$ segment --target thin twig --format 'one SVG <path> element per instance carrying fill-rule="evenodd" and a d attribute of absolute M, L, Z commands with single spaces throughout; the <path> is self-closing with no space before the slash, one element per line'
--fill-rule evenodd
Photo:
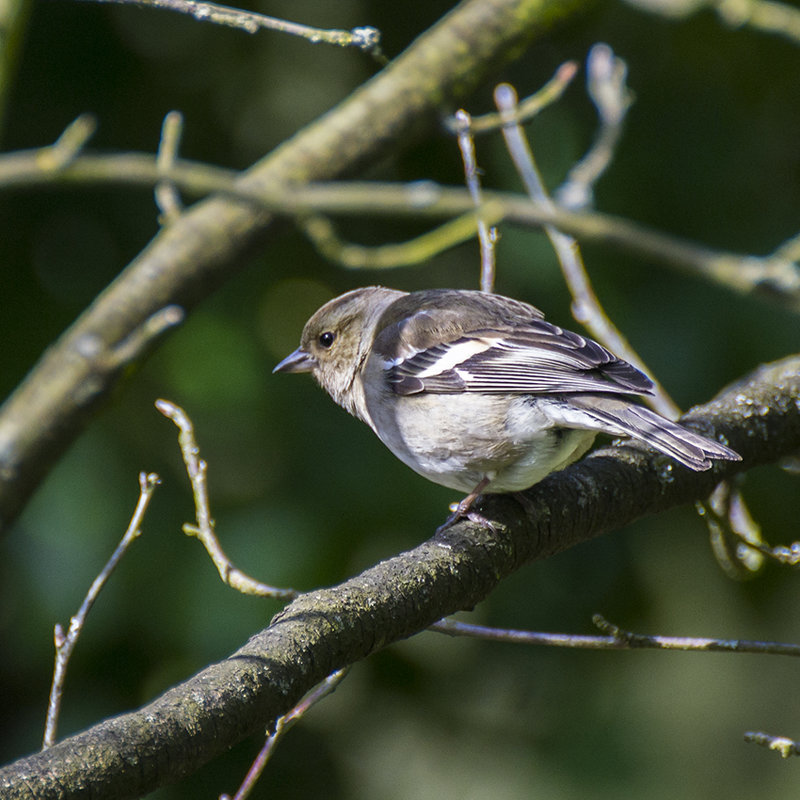
<path fill-rule="evenodd" d="M 568 61 L 561 65 L 549 82 L 532 95 L 519 102 L 517 109 L 515 120 L 521 124 L 527 121 L 560 98 L 578 72 L 579 66 L 576 61 Z M 470 132 L 474 136 L 495 131 L 503 127 L 504 122 L 500 114 L 495 112 L 482 115 L 471 117 L 470 124 Z M 451 133 L 458 134 L 459 122 L 453 118 L 448 118 L 445 122 L 445 126 Z"/>
<path fill-rule="evenodd" d="M 755 744 L 766 747 L 771 750 L 779 753 L 784 759 L 794 756 L 800 755 L 800 743 L 788 737 L 772 735 L 764 732 L 758 732 L 752 731 L 744 733 L 744 738 L 746 742 Z"/>
<path fill-rule="evenodd" d="M 107 366 L 112 369 L 117 369 L 128 365 L 150 348 L 169 330 L 182 323 L 186 315 L 184 309 L 176 305 L 170 305 L 161 309 L 146 319 L 140 326 L 135 329 L 124 339 L 115 345 L 113 349 L 108 353 Z M 86 341 L 86 348 L 91 347 L 91 342 Z"/>
<path fill-rule="evenodd" d="M 67 667 L 89 612 L 111 574 L 134 540 L 141 534 L 140 527 L 156 487 L 160 484 L 160 478 L 154 473 L 147 474 L 143 472 L 139 475 L 140 494 L 137 504 L 125 534 L 108 561 L 91 585 L 78 611 L 71 619 L 66 634 L 60 624 L 56 624 L 54 632 L 55 647 L 56 651 L 54 671 L 49 698 L 42 749 L 47 749 L 55 743 L 57 730 L 58 719 Z"/>
<path fill-rule="evenodd" d="M 37 166 L 47 172 L 55 172 L 63 169 L 74 161 L 77 156 L 81 153 L 97 129 L 97 120 L 92 114 L 82 114 L 69 124 L 53 145 L 42 148 L 37 152 Z"/>
<path fill-rule="evenodd" d="M 470 131 L 471 127 L 471 116 L 463 108 L 455 113 L 457 139 L 463 162 L 466 185 L 476 207 L 477 219 L 477 227 L 480 246 L 480 287 L 482 291 L 493 292 L 495 277 L 495 246 L 497 239 L 497 231 L 495 227 L 490 228 L 481 210 L 482 199 L 481 194 L 481 187 L 475 152 L 474 141 Z"/>
<path fill-rule="evenodd" d="M 632 96 L 626 85 L 627 66 L 624 61 L 616 57 L 609 45 L 597 44 L 591 48 L 587 61 L 587 90 L 598 112 L 600 125 L 590 150 L 570 171 L 566 180 L 555 192 L 558 203 L 573 210 L 593 206 L 594 186 L 611 163 L 622 131 L 626 113 L 632 103 Z"/>
<path fill-rule="evenodd" d="M 196 525 L 184 524 L 183 530 L 186 535 L 197 537 L 202 543 L 217 569 L 224 583 L 244 594 L 283 599 L 291 599 L 297 596 L 297 592 L 293 589 L 273 587 L 254 580 L 233 565 L 222 549 L 214 530 L 215 524 L 210 512 L 207 484 L 207 463 L 199 457 L 199 448 L 196 442 L 192 422 L 182 408 L 166 400 L 158 399 L 154 405 L 166 417 L 174 422 L 179 430 L 179 443 L 192 488 L 196 513 Z"/>
<path fill-rule="evenodd" d="M 449 618 L 441 620 L 430 627 L 433 631 L 453 636 L 462 636 L 493 641 L 583 649 L 612 650 L 651 649 L 705 652 L 727 652 L 781 655 L 800 657 L 800 644 L 747 640 L 732 640 L 711 638 L 651 636 L 629 632 L 610 623 L 599 615 L 593 615 L 593 623 L 608 634 L 603 636 L 561 634 L 496 628 L 465 623 Z"/>
<path fill-rule="evenodd" d="M 183 115 L 177 111 L 171 111 L 165 116 L 161 132 L 156 162 L 159 172 L 167 176 L 174 167 L 178 157 L 179 148 L 183 130 Z M 154 189 L 155 201 L 160 213 L 158 222 L 162 225 L 168 224 L 176 219 L 182 213 L 182 204 L 180 194 L 174 182 L 166 176 L 156 184 Z"/>
<path fill-rule="evenodd" d="M 309 710 L 321 700 L 335 690 L 349 671 L 349 667 L 345 667 L 331 674 L 313 689 L 292 709 L 285 715 L 278 718 L 275 723 L 273 732 L 269 734 L 262 748 L 250 768 L 241 785 L 232 799 L 226 794 L 220 795 L 220 800 L 244 800 L 250 793 L 259 779 L 267 763 L 273 754 L 279 741 L 297 721 L 303 717 Z"/>
<path fill-rule="evenodd" d="M 312 214 L 298 217 L 297 224 L 322 256 L 343 267 L 350 269 L 391 269 L 422 264 L 445 250 L 474 238 L 477 226 L 476 212 L 468 212 L 408 241 L 370 247 L 340 240 L 332 221 L 322 215 Z M 487 224 L 503 217 L 500 209 L 492 203 L 482 205 L 481 216 Z"/>
<path fill-rule="evenodd" d="M 268 29 L 300 37 L 312 43 L 325 43 L 343 47 L 355 47 L 371 55 L 383 65 L 387 60 L 380 50 L 380 30 L 369 26 L 356 27 L 349 31 L 334 29 L 321 29 L 272 17 L 257 13 L 209 2 L 197 2 L 193 0 L 93 0 L 99 2 L 144 6 L 168 10 L 189 15 L 198 20 L 236 28 L 252 34 L 256 33 L 261 29 Z"/>

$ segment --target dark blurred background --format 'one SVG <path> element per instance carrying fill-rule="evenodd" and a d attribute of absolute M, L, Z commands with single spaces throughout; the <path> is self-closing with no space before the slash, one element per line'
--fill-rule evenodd
<path fill-rule="evenodd" d="M 271 376 L 271 367 L 297 345 L 303 321 L 322 301 L 349 288 L 379 282 L 405 289 L 477 286 L 478 246 L 471 242 L 416 268 L 359 275 L 323 261 L 292 228 L 197 310 L 124 385 L 52 472 L 0 550 L 0 762 L 39 748 L 52 666 L 52 626 L 67 621 L 126 527 L 137 497 L 137 472 L 156 471 L 164 478 L 138 540 L 101 597 L 69 667 L 60 735 L 140 704 L 234 649 L 268 622 L 280 604 L 242 597 L 222 586 L 201 547 L 179 531 L 194 513 L 172 426 L 153 409 L 156 397 L 170 398 L 192 414 L 209 468 L 212 503 L 222 543 L 237 564 L 262 581 L 304 589 L 333 584 L 430 536 L 456 495 L 415 475 L 391 456 L 368 429 L 337 408 L 307 377 Z M 429 633 L 392 647 L 356 667 L 342 686 L 286 737 L 254 796 L 353 798 L 785 798 L 796 797 L 799 768 L 741 740 L 751 727 L 799 737 L 798 664 L 786 658 L 657 652 L 607 653 L 538 649 L 455 640 Z M 729 30 L 710 12 L 674 21 L 607 1 L 571 21 L 497 76 L 529 95 L 566 59 L 584 60 L 592 43 L 606 41 L 627 63 L 635 101 L 614 163 L 597 188 L 597 207 L 720 248 L 763 255 L 796 233 L 800 211 L 800 46 L 747 29 Z M 176 108 L 185 114 L 183 156 L 243 169 L 340 100 L 376 71 L 368 56 L 267 32 L 252 36 L 164 12 L 63 1 L 33 5 L 0 140 L 3 151 L 47 145 L 79 114 L 91 110 L 99 120 L 96 149 L 155 151 L 164 114 Z M 648 519 L 519 572 L 470 615 L 472 621 L 524 628 L 589 634 L 594 611 L 631 630 L 662 634 L 800 641 L 797 576 L 772 565 L 753 581 L 734 583 L 716 566 L 702 521 L 687 508 Z M 152 192 L 113 188 L 0 192 L 0 398 L 10 393 L 46 348 L 158 230 Z M 586 246 L 584 258 L 607 311 L 683 407 L 701 402 L 751 368 L 800 349 L 799 319 L 774 306 L 604 247 Z M 442 2 L 265 1 L 254 10 L 324 27 L 378 26 L 391 57 L 454 5 Z M 553 321 L 571 326 L 568 296 L 548 244 L 539 232 L 503 227 L 496 289 L 539 305 Z M 592 140 L 597 122 L 580 77 L 562 100 L 527 126 L 547 184 L 555 187 Z M 773 467 L 751 471 L 744 492 L 769 541 L 781 544 L 797 536 L 797 481 Z M 435 131 L 360 177 L 462 183 L 462 170 L 454 141 Z M 154 793 L 159 800 L 213 796 L 234 790 L 260 743 L 252 738 L 181 785 Z M 364 219 L 341 222 L 343 235 L 362 243 L 397 242 L 423 230 L 411 222 Z M 519 188 L 498 136 L 477 142 L 487 187 Z M 491 110 L 491 84 L 465 104 L 474 115 Z"/>

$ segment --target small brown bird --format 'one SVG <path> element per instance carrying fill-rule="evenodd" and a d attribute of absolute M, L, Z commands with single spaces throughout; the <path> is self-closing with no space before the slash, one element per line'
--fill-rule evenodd
<path fill-rule="evenodd" d="M 562 469 L 586 453 L 598 432 L 635 438 L 696 471 L 709 469 L 714 459 L 740 460 L 740 456 L 728 447 L 697 434 L 632 401 L 631 397 L 652 393 L 652 383 L 644 374 L 590 339 L 548 323 L 537 308 L 507 297 L 475 291 L 439 289 L 408 293 L 381 287 L 367 287 L 348 292 L 323 305 L 306 323 L 299 348 L 276 366 L 273 372 L 309 372 L 340 406 L 366 423 L 401 461 L 431 481 L 468 494 L 456 513 L 464 515 L 479 492 L 517 492 L 532 486 L 551 472 Z"/>

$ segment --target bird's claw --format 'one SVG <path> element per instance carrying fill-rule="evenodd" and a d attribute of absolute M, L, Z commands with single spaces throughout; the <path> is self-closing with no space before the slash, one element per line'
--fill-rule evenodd
<path fill-rule="evenodd" d="M 436 530 L 437 535 L 447 530 L 460 520 L 466 519 L 479 526 L 489 528 L 492 532 L 497 533 L 501 532 L 506 527 L 501 523 L 491 520 L 478 512 L 470 509 L 471 503 L 463 508 L 464 500 L 460 503 L 455 503 L 450 505 L 451 514 L 449 518 L 440 526 Z"/>

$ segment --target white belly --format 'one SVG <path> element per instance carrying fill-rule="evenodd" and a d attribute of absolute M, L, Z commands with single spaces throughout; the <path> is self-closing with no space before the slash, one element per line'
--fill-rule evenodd
<path fill-rule="evenodd" d="M 415 471 L 434 482 L 466 493 L 471 492 L 482 479 L 489 478 L 490 482 L 484 491 L 498 493 L 520 491 L 536 483 L 551 472 L 561 469 L 584 454 L 592 444 L 597 431 L 558 427 L 546 412 L 547 405 L 553 401 L 520 394 L 509 404 L 507 396 L 491 396 L 467 393 L 442 395 L 427 394 L 381 397 L 366 392 L 366 399 L 373 429 L 395 455 Z"/>

